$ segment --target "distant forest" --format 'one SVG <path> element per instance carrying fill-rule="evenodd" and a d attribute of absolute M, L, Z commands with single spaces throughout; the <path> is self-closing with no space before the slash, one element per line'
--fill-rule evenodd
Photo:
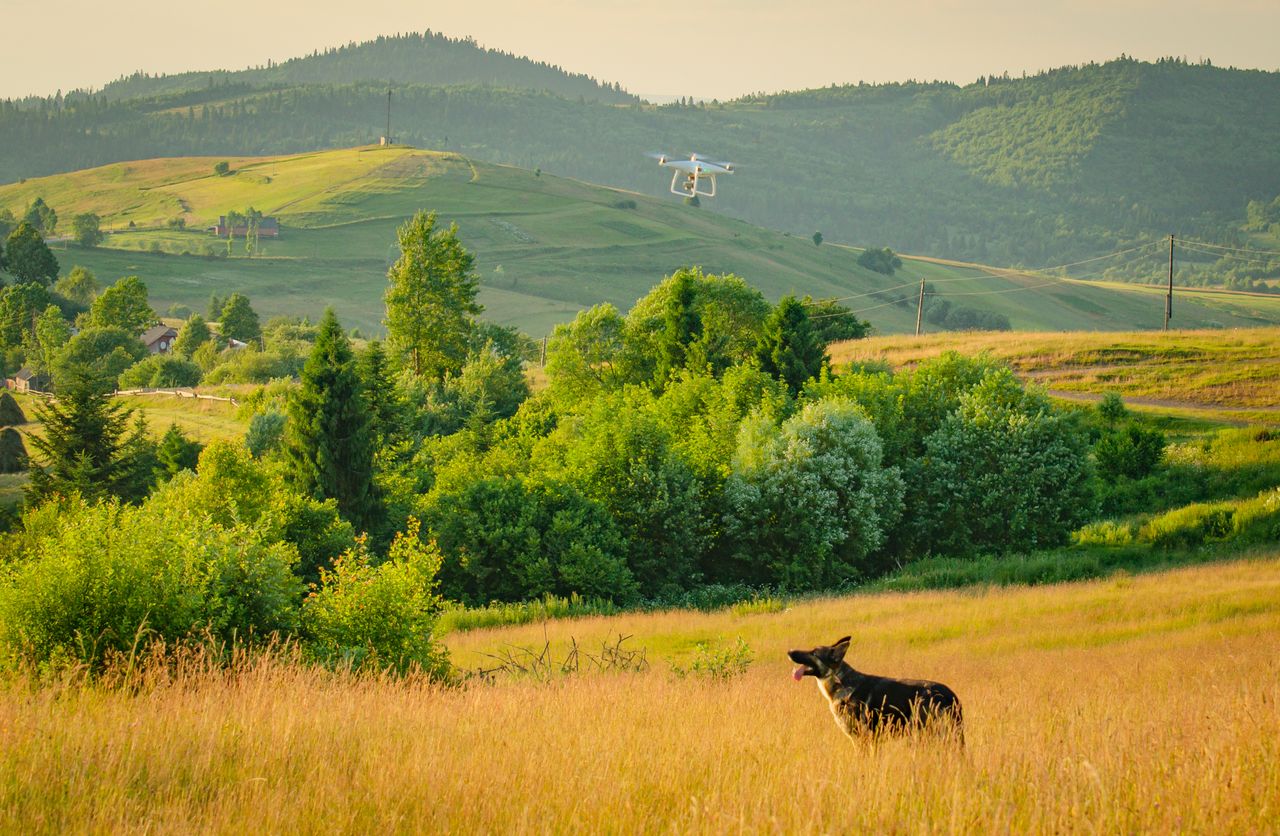
<path fill-rule="evenodd" d="M 249 71 L 124 78 L 100 92 L 0 102 L 0 182 L 152 156 L 287 153 L 376 142 L 384 126 L 387 79 L 394 80 L 393 133 L 397 141 L 646 192 L 664 194 L 668 179 L 643 153 L 697 151 L 732 159 L 741 166 L 709 207 L 764 225 L 808 236 L 818 229 L 831 241 L 891 247 L 899 251 L 1036 267 L 1084 258 L 1174 232 L 1226 243 L 1241 242 L 1247 204 L 1268 205 L 1280 195 L 1280 73 L 1226 69 L 1172 59 L 1149 64 L 1126 58 L 1019 78 L 991 76 L 964 87 L 946 83 L 860 84 L 710 103 L 644 104 L 615 86 L 433 34 L 381 39 Z M 1154 260 L 1132 269 L 1155 271 Z"/>

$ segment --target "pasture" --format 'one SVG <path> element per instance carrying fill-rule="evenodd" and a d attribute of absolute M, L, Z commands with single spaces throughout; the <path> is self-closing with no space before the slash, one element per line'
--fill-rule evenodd
<path fill-rule="evenodd" d="M 925 277 L 941 297 L 956 304 L 1005 315 L 1016 329 L 1111 330 L 1160 327 L 1164 301 L 1148 287 L 1057 280 L 1016 271 L 911 258 L 891 277 L 858 266 L 860 250 L 754 226 L 717 212 L 710 203 L 701 208 L 684 207 L 675 197 L 657 198 L 507 166 L 482 163 L 453 154 L 397 146 L 356 148 L 287 156 L 230 159 L 231 175 L 214 176 L 215 157 L 160 159 L 123 163 L 0 186 L 0 207 L 19 213 L 39 195 L 66 218 L 87 210 L 99 214 L 108 233 L 101 248 L 85 249 L 63 242 L 56 253 L 64 271 L 79 263 L 108 283 L 134 273 L 144 278 L 157 311 L 178 303 L 203 311 L 211 293 L 245 292 L 261 314 L 317 317 L 331 304 L 346 326 L 381 334 L 386 270 L 396 257 L 395 229 L 418 209 L 437 209 L 443 222 L 457 222 L 464 245 L 475 254 L 486 318 L 540 336 L 589 306 L 608 301 L 624 312 L 663 277 L 686 265 L 739 274 L 773 301 L 787 293 L 842 299 L 885 335 L 914 329 L 917 282 Z M 1280 298 L 1196 294 L 1177 301 L 1179 327 L 1238 327 L 1280 323 Z M 250 206 L 280 219 L 281 238 L 260 240 L 257 254 L 250 258 L 240 238 L 230 246 L 205 231 L 221 214 Z"/>
<path fill-rule="evenodd" d="M 457 666 L 479 668 L 504 647 L 549 645 L 560 659 L 574 637 L 586 652 L 626 634 L 628 646 L 645 648 L 650 668 L 640 673 L 553 675 L 549 681 L 504 676 L 444 688 L 419 681 L 339 676 L 272 657 L 244 660 L 230 672 L 206 669 L 196 659 L 182 669 L 135 669 L 128 688 L 97 687 L 70 679 L 40 688 L 20 679 L 0 686 L 0 830 L 31 832 L 138 830 L 157 832 L 921 832 L 1263 832 L 1280 816 L 1280 705 L 1273 686 L 1280 672 L 1280 552 L 1237 562 L 1062 586 L 854 596 L 799 603 L 779 612 L 626 614 L 454 634 L 447 639 Z M 968 747 L 962 754 L 936 742 L 907 739 L 859 746 L 841 735 L 811 683 L 792 683 L 785 649 L 828 641 L 847 632 L 855 636 L 848 660 L 866 672 L 937 678 L 955 687 L 966 707 Z M 724 679 L 673 676 L 670 661 L 687 663 L 700 641 L 722 646 L 741 637 L 756 658 L 744 674 Z"/>

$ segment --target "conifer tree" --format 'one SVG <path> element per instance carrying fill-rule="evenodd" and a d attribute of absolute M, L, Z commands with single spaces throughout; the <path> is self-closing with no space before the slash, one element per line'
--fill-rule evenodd
<path fill-rule="evenodd" d="M 757 357 L 764 371 L 784 382 L 793 394 L 797 394 L 807 380 L 818 376 L 828 360 L 823 343 L 813 326 L 803 305 L 793 296 L 785 296 L 766 320 L 757 348 Z"/>
<path fill-rule="evenodd" d="M 285 452 L 298 489 L 317 499 L 335 499 L 341 514 L 359 528 L 368 528 L 373 521 L 376 505 L 372 480 L 373 456 L 369 411 L 350 344 L 332 310 L 328 308 L 320 325 L 314 347 L 302 371 L 300 384 L 289 399 Z"/>
<path fill-rule="evenodd" d="M 32 444 L 45 464 L 32 469 L 27 493 L 29 502 L 34 505 L 54 497 L 78 493 L 88 501 L 119 495 L 131 475 L 124 435 L 129 415 L 123 406 L 111 403 L 109 396 L 89 374 L 68 377 L 56 398 L 38 407 L 37 417 L 44 425 L 44 434 L 31 436 Z"/>
<path fill-rule="evenodd" d="M 373 340 L 360 355 L 358 362 L 358 373 L 363 387 L 370 420 L 370 432 L 375 445 L 380 446 L 394 436 L 399 418 L 399 401 L 387 356 L 381 341 Z"/>
<path fill-rule="evenodd" d="M 211 339 L 211 332 L 204 318 L 197 313 L 193 313 L 180 329 L 173 346 L 174 352 L 183 357 L 189 359 L 200 346 Z"/>

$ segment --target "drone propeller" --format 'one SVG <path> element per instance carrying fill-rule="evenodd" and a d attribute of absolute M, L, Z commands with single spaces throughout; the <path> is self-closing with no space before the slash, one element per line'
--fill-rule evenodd
<path fill-rule="evenodd" d="M 644 155 L 652 159 L 658 160 L 660 164 L 665 163 L 669 156 L 668 154 L 657 152 L 646 152 Z"/>

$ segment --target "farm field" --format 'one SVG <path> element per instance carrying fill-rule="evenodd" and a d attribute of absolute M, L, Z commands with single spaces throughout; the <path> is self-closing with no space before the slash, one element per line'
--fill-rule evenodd
<path fill-rule="evenodd" d="M 483 832 L 1065 832 L 1266 832 L 1280 811 L 1280 707 L 1272 686 L 1280 672 L 1280 553 L 1273 551 L 1238 562 L 1062 586 L 854 596 L 803 602 L 780 612 L 633 614 L 455 634 L 447 637 L 456 665 L 475 668 L 506 647 L 549 645 L 561 659 L 573 638 L 585 652 L 625 635 L 627 646 L 645 649 L 650 668 L 640 673 L 555 675 L 550 682 L 505 677 L 444 688 L 411 680 L 345 677 L 270 659 L 243 662 L 234 672 L 185 671 L 136 675 L 134 688 L 101 688 L 73 683 L 34 689 L 18 680 L 0 688 L 0 830 L 34 832 L 126 830 L 228 832 L 478 831 Z M 937 741 L 907 739 L 857 746 L 839 732 L 812 684 L 791 682 L 785 650 L 829 641 L 852 633 L 849 661 L 866 672 L 938 678 L 955 688 L 965 705 L 967 748 L 962 754 Z M 744 674 L 721 681 L 672 675 L 670 661 L 687 665 L 700 641 L 721 647 L 742 638 L 756 658 Z"/>
<path fill-rule="evenodd" d="M 128 274 L 143 277 L 157 311 L 178 303 L 203 312 L 211 293 L 247 292 L 260 314 L 318 316 L 331 304 L 346 326 L 381 334 L 386 270 L 396 257 L 395 229 L 418 209 L 436 209 L 444 223 L 457 222 L 464 245 L 475 254 L 486 318 L 541 336 L 588 306 L 607 301 L 624 311 L 666 275 L 686 265 L 739 274 L 773 300 L 790 293 L 843 299 L 885 335 L 914 329 L 916 285 L 924 277 L 944 300 L 1007 316 L 1014 328 L 1025 330 L 1118 330 L 1160 327 L 1164 301 L 1153 288 L 1062 280 L 1037 274 L 911 257 L 892 277 L 856 265 L 861 250 L 760 228 L 705 208 L 507 166 L 477 162 L 455 154 L 396 146 L 359 148 L 276 157 L 229 158 L 233 174 L 220 178 L 211 171 L 219 157 L 189 157 L 130 162 L 0 186 L 0 207 L 19 212 L 37 195 L 68 217 L 87 210 L 98 214 L 108 235 L 102 247 L 86 250 L 64 242 L 56 252 L 64 271 L 79 263 L 108 283 Z M 1192 294 L 1178 300 L 1178 324 L 1187 327 L 1244 327 L 1280 323 L 1280 297 Z M 230 246 L 205 231 L 221 214 L 251 206 L 280 219 L 281 238 L 261 241 L 258 256 L 248 257 L 241 239 Z"/>

